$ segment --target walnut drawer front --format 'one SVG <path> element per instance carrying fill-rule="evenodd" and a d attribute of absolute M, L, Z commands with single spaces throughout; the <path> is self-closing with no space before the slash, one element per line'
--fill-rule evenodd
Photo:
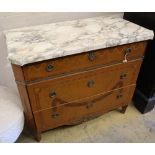
<path fill-rule="evenodd" d="M 131 60 L 139 58 L 143 56 L 147 42 L 137 42 L 139 43 L 134 43 L 115 47 L 111 48 L 103 49 L 94 51 L 86 52 L 85 53 L 68 56 L 51 60 L 48 60 L 24 66 L 23 69 L 24 77 L 26 81 L 36 80 L 38 79 L 45 78 L 60 74 L 82 70 L 87 69 L 85 68 L 93 67 L 99 65 L 111 64 L 114 63 L 121 62 L 125 59 L 125 55 L 126 55 L 128 60 Z"/>
<path fill-rule="evenodd" d="M 35 112 L 34 115 L 37 127 L 39 131 L 43 131 L 60 126 L 65 125 L 70 125 L 75 123 L 84 121 L 90 119 L 95 116 L 99 116 L 105 112 L 109 111 L 121 106 L 126 105 L 130 102 L 135 88 L 135 85 L 131 85 L 131 86 L 123 88 L 118 89 L 113 91 L 110 91 L 106 93 L 102 93 L 89 98 L 66 104 L 41 111 Z"/>
<path fill-rule="evenodd" d="M 59 106 L 59 104 L 63 104 L 77 100 L 87 97 L 88 97 L 104 92 L 108 91 L 133 84 L 135 84 L 139 70 L 142 61 L 143 60 L 140 59 L 126 63 L 123 63 L 111 66 L 106 67 L 102 67 L 97 69 L 87 71 L 78 73 L 71 75 L 57 78 L 38 83 L 30 84 L 27 86 L 31 104 L 33 111 L 36 111 L 52 107 Z"/>

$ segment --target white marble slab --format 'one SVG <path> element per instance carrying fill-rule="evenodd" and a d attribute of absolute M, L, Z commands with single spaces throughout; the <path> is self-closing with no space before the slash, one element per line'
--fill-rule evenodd
<path fill-rule="evenodd" d="M 132 23 L 121 18 L 108 16 L 104 17 L 99 17 L 70 21 L 55 23 L 29 27 L 22 28 L 11 30 L 5 32 L 7 44 L 8 52 L 8 59 L 12 62 L 10 63 L 16 64 L 22 66 L 26 64 L 59 57 L 80 53 L 88 51 L 93 50 L 104 48 L 130 43 L 137 42 L 145 40 L 153 39 L 154 36 L 153 31 L 147 29 Z"/>

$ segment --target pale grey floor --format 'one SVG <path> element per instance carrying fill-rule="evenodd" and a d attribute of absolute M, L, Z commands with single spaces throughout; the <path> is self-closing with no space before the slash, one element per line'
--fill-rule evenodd
<path fill-rule="evenodd" d="M 152 111 L 148 113 L 143 115 L 136 110 L 134 106 L 130 104 L 125 114 L 122 114 L 117 111 L 113 111 L 103 115 L 103 116 L 97 118 L 79 125 L 68 127 L 63 127 L 51 130 L 46 132 L 42 134 L 42 138 L 41 142 L 44 143 L 77 143 L 75 142 L 84 143 L 105 143 L 105 142 L 109 143 L 114 142 L 114 143 L 127 142 L 131 143 L 134 142 L 155 142 L 155 109 Z M 23 133 L 20 137 L 17 142 L 24 143 L 29 143 L 36 142 L 32 137 L 25 133 Z"/>

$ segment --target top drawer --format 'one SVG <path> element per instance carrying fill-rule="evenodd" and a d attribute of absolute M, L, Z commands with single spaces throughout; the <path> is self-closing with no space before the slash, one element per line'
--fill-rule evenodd
<path fill-rule="evenodd" d="M 121 62 L 125 59 L 125 55 L 126 55 L 126 59 L 129 60 L 135 59 L 143 56 L 147 42 L 137 42 L 139 43 L 134 43 L 115 47 L 93 51 L 87 52 L 80 54 L 73 55 L 55 59 L 49 60 L 27 65 L 23 67 L 23 70 L 25 81 L 30 81 L 52 76 L 59 74 L 63 74 L 69 72 L 79 71 L 90 67 L 94 67 L 98 65 L 102 65 L 114 63 Z"/>

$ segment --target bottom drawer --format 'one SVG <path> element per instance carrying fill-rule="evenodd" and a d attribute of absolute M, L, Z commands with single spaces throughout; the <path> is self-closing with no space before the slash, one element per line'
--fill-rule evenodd
<path fill-rule="evenodd" d="M 114 109 L 118 107 L 126 105 L 131 101 L 135 87 L 135 85 L 131 85 L 131 86 L 126 87 L 100 94 L 87 98 L 70 103 L 69 103 L 55 107 L 45 110 L 34 112 L 34 115 L 38 130 L 40 132 L 60 126 L 65 125 L 70 125 L 75 123 L 84 121 L 97 115 L 101 115 L 101 114 Z"/>

